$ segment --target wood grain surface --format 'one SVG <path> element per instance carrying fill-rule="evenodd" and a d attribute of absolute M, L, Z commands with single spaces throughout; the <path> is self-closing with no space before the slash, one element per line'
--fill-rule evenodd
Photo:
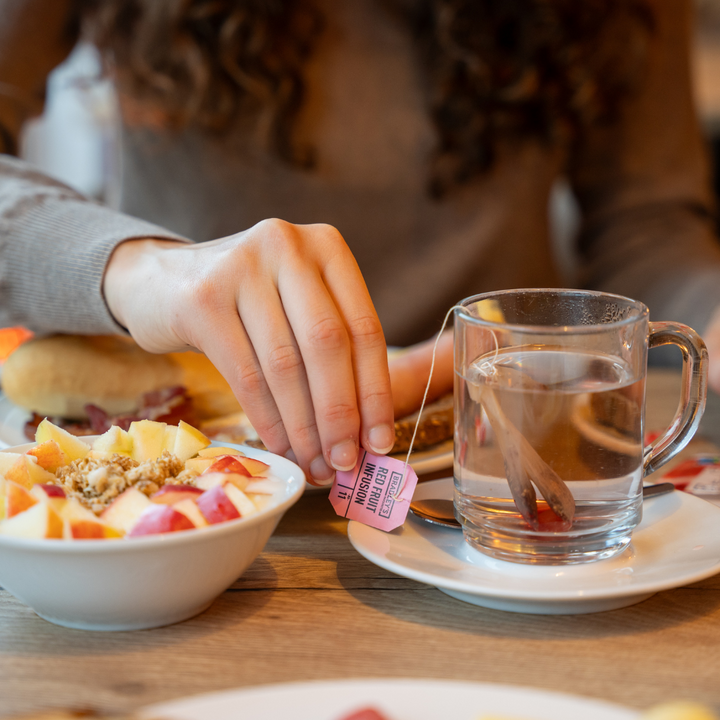
<path fill-rule="evenodd" d="M 720 575 L 690 586 L 662 592 L 637 605 L 621 610 L 578 616 L 525 615 L 480 608 L 453 599 L 437 590 L 396 576 L 371 564 L 355 552 L 346 537 L 346 521 L 336 518 L 324 494 L 306 495 L 288 512 L 256 563 L 202 615 L 180 624 L 153 630 L 119 633 L 99 633 L 64 629 L 42 620 L 7 593 L 0 590 L 0 717 L 51 708 L 85 708 L 111 713 L 133 710 L 146 704 L 206 692 L 267 683 L 340 678 L 421 677 L 505 683 L 576 693 L 641 708 L 669 699 L 692 698 L 720 710 Z M 649 393 L 648 426 L 668 421 L 674 413 L 676 380 L 671 374 L 654 374 Z"/>

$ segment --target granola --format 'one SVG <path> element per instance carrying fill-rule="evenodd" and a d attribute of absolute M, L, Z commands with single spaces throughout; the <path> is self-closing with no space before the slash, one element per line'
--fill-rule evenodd
<path fill-rule="evenodd" d="M 59 468 L 56 474 L 57 482 L 65 490 L 66 496 L 75 498 L 83 505 L 98 514 L 115 498 L 131 486 L 149 496 L 158 490 L 166 483 L 189 483 L 194 475 L 185 471 L 183 462 L 165 449 L 159 458 L 139 463 L 129 457 L 119 454 L 114 454 L 105 458 L 86 457 Z"/>

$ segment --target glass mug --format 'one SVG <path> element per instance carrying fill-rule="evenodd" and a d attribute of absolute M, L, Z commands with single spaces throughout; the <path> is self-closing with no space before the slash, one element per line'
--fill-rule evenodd
<path fill-rule="evenodd" d="M 642 515 L 642 480 L 683 449 L 697 429 L 705 404 L 707 380 L 707 351 L 696 331 L 675 322 L 650 322 L 647 306 L 620 296 L 580 290 L 524 289 L 483 294 L 465 299 L 454 310 L 454 414 L 454 509 L 469 545 L 497 559 L 538 564 L 579 563 L 611 557 L 625 549 Z M 664 436 L 644 448 L 644 414 L 648 348 L 669 344 L 679 345 L 683 355 L 682 397 L 674 420 Z"/>

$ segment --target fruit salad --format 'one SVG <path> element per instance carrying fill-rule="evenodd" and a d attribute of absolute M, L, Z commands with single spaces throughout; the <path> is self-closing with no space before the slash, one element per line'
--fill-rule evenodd
<path fill-rule="evenodd" d="M 234 448 L 211 446 L 209 438 L 183 420 L 176 426 L 150 420 L 134 421 L 126 431 L 114 425 L 90 444 L 45 419 L 38 425 L 35 446 L 25 452 L 0 452 L 0 534 L 18 537 L 74 540 L 134 537 L 196 529 L 255 514 L 270 501 L 280 482 L 269 473 L 269 465 Z"/>

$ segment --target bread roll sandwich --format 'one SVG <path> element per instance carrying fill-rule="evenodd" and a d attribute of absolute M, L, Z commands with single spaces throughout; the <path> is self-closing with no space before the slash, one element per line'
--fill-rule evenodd
<path fill-rule="evenodd" d="M 88 336 L 57 335 L 30 340 L 11 354 L 2 369 L 2 389 L 10 401 L 34 414 L 35 418 L 49 417 L 76 434 L 103 432 L 103 424 L 127 425 L 134 419 L 148 418 L 176 423 L 181 419 L 200 425 L 205 420 L 240 412 L 241 408 L 223 377 L 203 354 L 191 352 L 160 355 L 147 352 L 130 339 L 117 336 Z"/>
<path fill-rule="evenodd" d="M 227 382 L 205 355 L 195 352 L 155 354 L 143 350 L 131 339 L 118 336 L 93 336 L 56 335 L 29 340 L 9 356 L 2 369 L 2 388 L 8 400 L 34 414 L 25 433 L 33 439 L 36 424 L 45 417 L 76 434 L 95 434 L 103 432 L 112 424 L 127 427 L 132 420 L 145 418 L 175 423 L 182 419 L 199 428 L 209 437 L 224 442 L 259 444 L 257 434 L 234 396 Z M 414 445 L 415 450 L 425 449 L 452 437 L 452 395 L 425 407 Z M 393 453 L 407 452 L 417 417 L 415 413 L 396 421 L 396 442 Z"/>

